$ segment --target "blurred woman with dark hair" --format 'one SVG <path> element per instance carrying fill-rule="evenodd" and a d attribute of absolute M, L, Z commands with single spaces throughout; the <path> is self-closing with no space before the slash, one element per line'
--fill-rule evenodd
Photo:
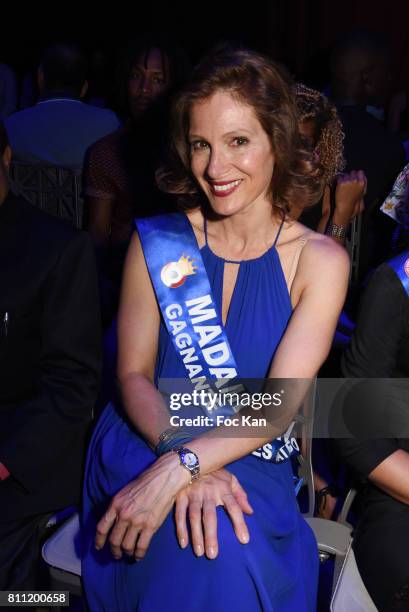
<path fill-rule="evenodd" d="M 336 109 L 322 93 L 298 83 L 294 89 L 300 132 L 312 148 L 322 168 L 323 194 L 322 200 L 310 208 L 300 212 L 299 221 L 318 232 L 325 233 L 338 242 L 344 244 L 350 224 L 356 215 L 364 210 L 363 198 L 366 190 L 366 178 L 362 171 L 342 173 L 345 163 L 343 156 L 343 143 L 344 135 L 341 122 Z"/>
<path fill-rule="evenodd" d="M 105 319 L 115 310 L 123 264 L 132 229 L 132 218 L 154 214 L 161 210 L 172 209 L 172 201 L 155 186 L 155 169 L 161 161 L 166 145 L 167 121 L 169 98 L 174 88 L 180 85 L 189 72 L 189 62 L 183 51 L 163 37 L 147 36 L 131 42 L 123 52 L 117 68 L 115 80 L 116 101 L 114 105 L 124 122 L 121 128 L 98 141 L 90 148 L 84 166 L 84 190 L 88 215 L 88 228 L 98 249 L 100 269 L 103 276 L 103 292 Z M 113 303 L 109 304 L 109 295 Z"/>
<path fill-rule="evenodd" d="M 296 83 L 294 90 L 299 128 L 303 137 L 311 148 L 322 170 L 321 176 L 323 191 L 321 200 L 298 213 L 299 222 L 316 231 L 327 235 L 340 244 L 345 245 L 350 223 L 364 208 L 363 198 L 366 190 L 366 179 L 363 171 L 342 173 L 345 163 L 343 155 L 343 145 L 344 135 L 342 125 L 335 106 L 323 94 L 300 83 Z M 317 494 L 317 512 L 320 517 L 330 519 L 337 505 L 338 487 L 332 483 L 338 468 L 335 464 L 330 440 L 319 441 L 315 439 L 313 444 L 315 469 L 319 470 L 314 473 L 314 481 Z M 334 342 L 344 344 L 349 340 L 353 326 L 345 312 L 343 312 L 338 325 L 338 333 Z M 339 371 L 338 356 L 329 366 L 331 374 L 333 369 Z"/>
<path fill-rule="evenodd" d="M 320 198 L 321 172 L 310 153 L 301 147 L 292 92 L 273 62 L 251 51 L 228 49 L 207 57 L 195 70 L 192 80 L 177 96 L 172 111 L 172 161 L 159 175 L 161 187 L 178 196 L 182 212 L 141 220 L 132 239 L 125 266 L 118 325 L 119 347 L 118 375 L 124 409 L 110 405 L 101 416 L 90 445 L 84 492 L 84 522 L 86 537 L 82 576 L 91 610 L 231 610 L 247 612 L 279 610 L 315 611 L 318 563 L 317 545 L 297 506 L 290 458 L 297 448 L 288 426 L 303 397 L 287 404 L 277 420 L 262 422 L 256 431 L 238 418 L 232 432 L 223 417 L 211 431 L 193 427 L 187 430 L 171 421 L 165 399 L 158 391 L 159 380 L 175 381 L 192 392 L 200 385 L 215 385 L 222 394 L 226 386 L 240 383 L 237 377 L 267 379 L 281 390 L 284 378 L 291 378 L 291 388 L 315 376 L 329 350 L 347 287 L 348 259 L 344 251 L 327 237 L 314 233 L 292 219 L 292 202 L 306 205 Z M 197 409 L 213 423 L 215 418 L 205 403 Z M 231 417 L 232 405 L 222 406 Z M 114 560 L 105 545 L 108 539 Z"/>

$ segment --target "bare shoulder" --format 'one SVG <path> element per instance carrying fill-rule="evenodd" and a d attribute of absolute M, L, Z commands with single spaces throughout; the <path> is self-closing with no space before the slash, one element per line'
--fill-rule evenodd
<path fill-rule="evenodd" d="M 122 281 L 122 285 L 127 284 L 146 284 L 148 276 L 147 267 L 140 237 L 137 231 L 134 231 L 131 237 L 127 251 L 124 268 Z"/>
<path fill-rule="evenodd" d="M 320 266 L 321 261 L 324 266 L 328 258 L 331 265 L 344 266 L 349 267 L 349 256 L 344 248 L 329 237 L 314 231 L 296 221 L 288 225 L 286 235 L 286 239 L 281 240 L 281 247 L 288 252 L 291 259 L 298 250 L 300 244 L 304 243 L 300 256 L 298 268 L 312 264 Z"/>
<path fill-rule="evenodd" d="M 345 248 L 327 236 L 309 230 L 306 239 L 306 243 L 302 251 L 299 264 L 301 268 L 312 265 L 315 267 L 315 271 L 327 268 L 336 268 L 340 272 L 349 270 L 350 261 L 349 256 Z"/>
<path fill-rule="evenodd" d="M 127 260 L 134 260 L 138 258 L 142 252 L 142 248 L 141 241 L 139 236 L 138 231 L 133 231 L 129 244 L 127 252 Z"/>
<path fill-rule="evenodd" d="M 312 289 L 315 291 L 322 290 L 327 292 L 343 294 L 346 290 L 349 276 L 350 263 L 349 256 L 345 248 L 338 244 L 329 237 L 309 230 L 302 235 L 305 239 L 305 243 L 301 252 L 293 284 L 292 295 L 297 303 L 304 290 Z"/>

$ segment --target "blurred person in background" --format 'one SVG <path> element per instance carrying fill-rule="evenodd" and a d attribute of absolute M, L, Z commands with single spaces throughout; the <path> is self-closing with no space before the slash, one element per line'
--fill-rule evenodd
<path fill-rule="evenodd" d="M 100 329 L 96 271 L 92 246 L 88 237 L 15 196 L 9 191 L 8 176 L 11 154 L 4 126 L 0 124 L 0 423 L 0 589 L 44 589 L 47 585 L 38 577 L 41 540 L 50 516 L 57 511 L 79 502 L 86 437 L 98 389 L 100 362 Z"/>
<path fill-rule="evenodd" d="M 343 407 L 343 417 L 353 437 L 336 441 L 343 459 L 354 475 L 358 484 L 361 510 L 353 544 L 358 567 L 367 588 L 380 612 L 405 611 L 409 609 L 409 413 L 408 409 L 409 347 L 409 200 L 407 187 L 400 193 L 398 205 L 395 210 L 395 220 L 401 224 L 400 252 L 392 259 L 381 265 L 373 274 L 362 298 L 356 328 L 350 345 L 343 356 L 342 365 L 343 377 L 365 379 L 354 386 Z M 401 174 L 399 185 L 403 183 Z M 393 196 L 397 197 L 397 188 Z"/>
<path fill-rule="evenodd" d="M 5 124 L 13 154 L 13 159 L 27 163 L 71 167 L 81 169 L 87 148 L 98 139 L 116 129 L 119 124 L 118 118 L 112 111 L 91 106 L 81 101 L 87 90 L 87 64 L 83 54 L 75 45 L 55 44 L 45 50 L 38 72 L 38 83 L 41 99 L 33 106 L 13 114 L 6 119 Z"/>
<path fill-rule="evenodd" d="M 344 144 L 344 153 L 347 171 L 360 169 L 365 173 L 368 183 L 363 217 L 360 250 L 360 278 L 362 279 L 370 268 L 380 264 L 390 254 L 391 238 L 394 227 L 379 211 L 379 206 L 389 191 L 395 177 L 404 164 L 405 159 L 403 147 L 399 137 L 390 131 L 377 119 L 367 112 L 367 106 L 384 106 L 391 95 L 391 65 L 389 48 L 379 35 L 363 33 L 349 35 L 338 42 L 333 49 L 331 59 L 331 96 L 337 107 L 345 135 Z"/>
<path fill-rule="evenodd" d="M 364 173 L 360 170 L 348 172 L 342 172 L 345 166 L 343 154 L 343 145 L 344 135 L 341 122 L 336 109 L 322 93 L 299 83 L 294 87 L 300 132 L 309 143 L 323 168 L 323 177 L 324 188 L 322 200 L 312 207 L 302 212 L 300 222 L 321 233 L 325 233 L 341 244 L 344 244 L 351 221 L 364 210 L 364 197 L 366 189 L 366 179 Z"/>
<path fill-rule="evenodd" d="M 166 146 L 167 120 L 169 97 L 173 90 L 182 83 L 189 71 L 189 62 L 183 51 L 171 41 L 161 36 L 151 35 L 131 42 L 124 51 L 117 69 L 116 84 L 118 113 L 123 119 L 124 123 L 119 129 L 95 143 L 89 150 L 84 167 L 84 192 L 89 213 L 89 230 L 97 248 L 100 273 L 104 324 L 108 323 L 116 310 L 123 263 L 132 230 L 133 218 L 171 209 L 174 205 L 172 198 L 160 191 L 155 183 L 155 170 L 160 165 Z"/>
<path fill-rule="evenodd" d="M 366 178 L 362 171 L 341 172 L 344 168 L 343 146 L 344 134 L 336 107 L 320 92 L 299 83 L 294 88 L 300 132 L 312 148 L 322 167 L 323 195 L 320 202 L 304 210 L 298 220 L 311 229 L 326 234 L 341 245 L 345 245 L 351 221 L 364 210 L 364 197 L 366 190 Z M 314 481 L 316 493 L 317 512 L 320 517 L 330 519 L 334 513 L 339 495 L 339 489 L 336 483 L 339 467 L 331 441 L 314 439 L 313 446 Z M 354 325 L 344 310 L 339 320 L 334 345 L 323 376 L 339 376 L 340 347 L 344 348 L 349 341 Z"/>

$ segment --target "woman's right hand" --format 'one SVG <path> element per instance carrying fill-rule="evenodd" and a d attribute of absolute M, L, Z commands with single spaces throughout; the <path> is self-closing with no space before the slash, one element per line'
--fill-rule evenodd
<path fill-rule="evenodd" d="M 190 474 L 180 463 L 176 454 L 168 453 L 158 459 L 137 478 L 129 483 L 114 496 L 106 512 L 97 525 L 95 541 L 95 547 L 100 550 L 105 544 L 108 537 L 113 556 L 118 559 L 122 557 L 122 551 L 129 555 L 134 555 L 137 560 L 143 558 L 154 534 L 162 524 L 174 504 L 177 493 L 187 486 L 190 481 Z"/>
<path fill-rule="evenodd" d="M 234 530 L 239 541 L 243 544 L 248 543 L 250 538 L 248 529 L 244 519 L 243 513 L 252 514 L 253 510 L 248 502 L 247 495 L 236 477 L 225 469 L 219 469 L 198 479 L 178 493 L 176 500 L 175 518 L 176 522 L 177 535 L 180 546 L 184 548 L 189 544 L 189 538 L 187 524 L 187 515 L 189 520 L 193 548 L 197 556 L 205 554 L 210 559 L 216 558 L 218 552 L 217 523 L 216 506 L 223 506 L 231 519 Z"/>

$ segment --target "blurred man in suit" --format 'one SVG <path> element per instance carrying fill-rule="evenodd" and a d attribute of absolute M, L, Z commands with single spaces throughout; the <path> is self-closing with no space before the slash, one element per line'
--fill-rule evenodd
<path fill-rule="evenodd" d="M 0 589 L 39 588 L 34 577 L 42 534 L 50 515 L 56 511 L 79 501 L 86 437 L 98 389 L 100 362 L 100 328 L 97 284 L 93 252 L 87 235 L 40 211 L 9 193 L 8 171 L 11 155 L 4 126 L 0 125 Z"/>

